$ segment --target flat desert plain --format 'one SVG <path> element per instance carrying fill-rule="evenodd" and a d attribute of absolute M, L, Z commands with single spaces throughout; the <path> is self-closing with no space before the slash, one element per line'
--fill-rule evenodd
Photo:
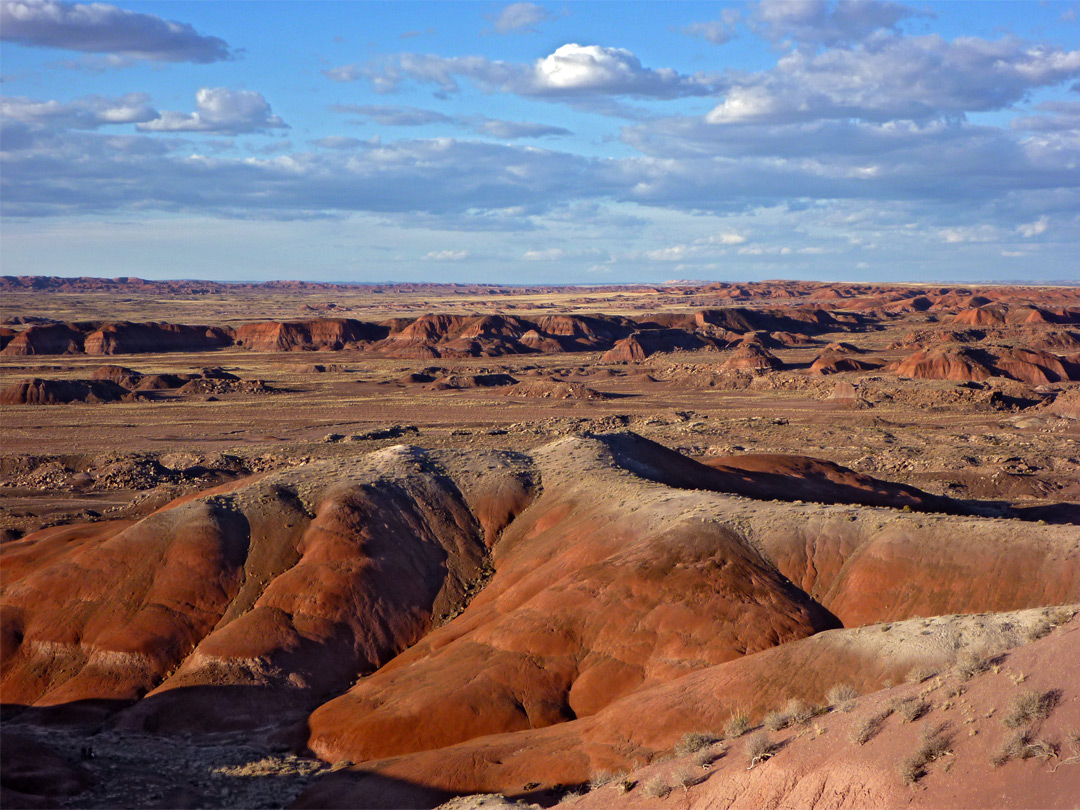
<path fill-rule="evenodd" d="M 3 806 L 32 807 L 1076 807 L 1080 781 L 1080 289 L 776 282 L 563 288 L 438 285 L 261 284 L 3 277 L 0 281 L 0 566 Z"/>

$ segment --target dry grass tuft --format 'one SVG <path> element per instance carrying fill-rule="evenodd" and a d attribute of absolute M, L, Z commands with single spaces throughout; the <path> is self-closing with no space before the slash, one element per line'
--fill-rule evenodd
<path fill-rule="evenodd" d="M 673 780 L 675 786 L 680 788 L 685 792 L 691 787 L 701 783 L 707 776 L 699 769 L 694 769 L 689 767 L 685 767 L 678 770 L 675 774 Z"/>
<path fill-rule="evenodd" d="M 911 756 L 901 760 L 896 766 L 902 782 L 906 785 L 913 784 L 926 775 L 928 764 L 951 752 L 951 739 L 943 734 L 943 728 L 924 733 L 918 749 Z"/>
<path fill-rule="evenodd" d="M 1014 733 L 1004 740 L 1000 749 L 991 758 L 992 765 L 999 767 L 1013 759 L 1024 760 L 1034 758 L 1049 759 L 1058 755 L 1058 746 L 1045 740 L 1037 738 L 1031 729 L 1025 729 Z"/>
<path fill-rule="evenodd" d="M 901 699 L 895 700 L 890 704 L 890 708 L 904 719 L 905 722 L 913 722 L 922 718 L 929 712 L 932 706 L 928 701 L 915 697 L 909 697 Z"/>
<path fill-rule="evenodd" d="M 793 725 L 802 725 L 808 722 L 815 716 L 814 708 L 797 699 L 791 699 L 786 705 L 784 709 L 771 712 L 764 717 L 763 723 L 767 729 L 775 732 Z"/>
<path fill-rule="evenodd" d="M 742 736 L 750 727 L 750 721 L 748 712 L 744 709 L 735 709 L 724 728 L 725 739 L 733 739 Z"/>
<path fill-rule="evenodd" d="M 800 725 L 804 725 L 815 716 L 815 711 L 813 707 L 798 699 L 791 699 L 787 704 L 784 711 L 788 715 L 790 724 Z"/>
<path fill-rule="evenodd" d="M 1045 620 L 1040 620 L 1029 628 L 1027 635 L 1028 641 L 1034 641 L 1042 638 L 1049 634 L 1055 628 L 1052 624 Z"/>
<path fill-rule="evenodd" d="M 776 745 L 768 736 L 764 731 L 759 731 L 749 738 L 746 745 L 746 754 L 749 766 L 752 768 L 757 764 L 771 758 L 777 749 Z"/>
<path fill-rule="evenodd" d="M 712 733 L 699 731 L 686 733 L 676 745 L 674 749 L 675 754 L 679 756 L 684 756 L 692 753 L 696 753 L 717 743 L 722 741 L 722 738 Z"/>
<path fill-rule="evenodd" d="M 699 752 L 695 758 L 696 764 L 703 769 L 708 769 L 714 763 L 726 755 L 727 751 L 724 747 L 714 745 Z"/>
<path fill-rule="evenodd" d="M 921 684 L 933 677 L 937 674 L 935 670 L 924 666 L 915 666 L 907 674 L 905 679 L 908 684 Z"/>
<path fill-rule="evenodd" d="M 881 711 L 866 717 L 855 723 L 852 732 L 851 739 L 858 745 L 863 745 L 875 736 L 879 732 L 885 721 L 892 713 L 892 707 L 887 707 Z"/>
<path fill-rule="evenodd" d="M 967 650 L 959 655 L 956 662 L 957 671 L 962 680 L 968 680 L 974 676 L 988 671 L 992 663 L 992 656 L 984 650 Z"/>
<path fill-rule="evenodd" d="M 598 789 L 626 776 L 626 774 L 616 774 L 606 771 L 602 771 L 593 774 L 590 778 L 588 785 L 590 791 Z"/>
<path fill-rule="evenodd" d="M 777 710 L 766 714 L 763 720 L 763 724 L 769 731 L 778 731 L 786 727 L 790 722 L 790 718 L 787 713 L 781 710 Z"/>
<path fill-rule="evenodd" d="M 664 798 L 671 793 L 672 787 L 668 784 L 666 780 L 659 776 L 654 776 L 643 785 L 642 794 L 649 798 Z"/>
<path fill-rule="evenodd" d="M 826 694 L 825 699 L 828 705 L 838 707 L 849 711 L 851 702 L 858 697 L 858 692 L 851 685 L 844 683 L 839 683 L 831 687 Z"/>
<path fill-rule="evenodd" d="M 1016 728 L 1048 717 L 1056 706 L 1060 698 L 1060 693 L 1054 690 L 1043 693 L 1032 690 L 1024 690 L 1015 696 L 1010 711 L 1002 718 L 1002 722 L 1009 728 Z"/>

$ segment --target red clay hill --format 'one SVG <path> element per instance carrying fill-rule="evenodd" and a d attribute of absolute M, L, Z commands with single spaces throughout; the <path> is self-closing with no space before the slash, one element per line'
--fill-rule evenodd
<path fill-rule="evenodd" d="M 437 451 L 397 445 L 365 455 L 313 462 L 183 498 L 140 520 L 54 527 L 4 545 L 2 689 L 6 717 L 103 718 L 113 729 L 166 733 L 260 728 L 272 716 L 288 740 L 328 761 L 357 763 L 311 787 L 300 806 L 431 806 L 454 794 L 482 791 L 527 792 L 586 782 L 599 769 L 633 769 L 706 721 L 717 724 L 741 700 L 755 715 L 771 702 L 794 696 L 818 699 L 827 682 L 845 680 L 873 690 L 920 660 L 940 664 L 991 626 L 985 621 L 958 634 L 954 645 L 895 645 L 855 643 L 851 628 L 927 615 L 1017 610 L 1080 600 L 1080 542 L 1073 527 L 963 515 L 967 507 L 811 460 L 786 457 L 725 458 L 707 466 L 626 432 L 568 437 L 530 453 Z M 958 517 L 899 508 L 956 511 Z"/>

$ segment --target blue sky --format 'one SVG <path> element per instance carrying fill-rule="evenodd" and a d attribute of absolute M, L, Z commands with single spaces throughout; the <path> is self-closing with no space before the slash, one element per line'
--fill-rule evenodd
<path fill-rule="evenodd" d="M 162 2 L 78 4 L 56 0 L 0 0 L 0 273 L 205 278 L 225 280 L 462 281 L 601 284 L 680 279 L 768 279 L 1080 282 L 1080 2 L 899 2 L 800 0 L 745 3 Z"/>

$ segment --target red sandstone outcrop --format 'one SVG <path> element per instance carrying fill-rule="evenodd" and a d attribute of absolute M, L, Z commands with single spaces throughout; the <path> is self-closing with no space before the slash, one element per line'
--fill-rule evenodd
<path fill-rule="evenodd" d="M 809 370 L 811 374 L 824 375 L 845 372 L 874 370 L 882 367 L 884 363 L 860 359 L 845 351 L 827 350 L 817 357 L 811 365 Z"/>
<path fill-rule="evenodd" d="M 603 315 L 550 315 L 537 318 L 535 322 L 539 334 L 557 337 L 565 351 L 584 351 L 608 348 L 616 341 L 626 336 L 636 328 L 633 322 L 624 317 Z"/>
<path fill-rule="evenodd" d="M 492 374 L 460 375 L 449 375 L 437 378 L 431 387 L 436 390 L 464 390 L 478 388 L 491 388 L 514 385 L 519 381 L 509 374 L 496 373 Z"/>
<path fill-rule="evenodd" d="M 721 366 L 721 370 L 728 371 L 745 370 L 758 372 L 783 368 L 782 361 L 759 344 L 754 342 L 743 342 Z"/>
<path fill-rule="evenodd" d="M 429 806 L 456 792 L 517 791 L 583 782 L 600 770 L 626 770 L 667 750 L 684 733 L 721 725 L 740 703 L 758 716 L 791 696 L 815 702 L 837 680 L 874 690 L 918 664 L 940 665 L 973 637 L 1007 632 L 990 617 L 977 617 L 958 635 L 923 617 L 907 625 L 824 633 L 842 620 L 847 627 L 946 613 L 1011 610 L 1080 600 L 1080 552 L 1073 527 L 991 518 L 907 514 L 894 507 L 933 508 L 917 490 L 868 478 L 824 461 L 778 456 L 733 457 L 712 469 L 630 433 L 567 438 L 525 456 L 507 453 L 459 454 L 396 446 L 363 456 L 307 464 L 180 499 L 142 520 L 50 528 L 0 546 L 4 586 L 0 601 L 0 676 L 6 707 L 116 712 L 115 725 L 151 731 L 256 727 L 271 717 L 301 721 L 309 746 L 332 762 L 351 758 L 357 766 L 319 781 L 299 806 Z M 844 506 L 822 508 L 733 497 L 730 493 L 762 499 L 834 499 Z M 1027 626 L 1011 619 L 1009 633 Z"/>
<path fill-rule="evenodd" d="M 100 403 L 105 402 L 114 402 L 133 395 L 124 387 L 108 380 L 54 380 L 38 378 L 31 378 L 11 385 L 0 391 L 0 404 L 19 405 L 31 404 L 44 405 L 78 402 Z"/>
<path fill-rule="evenodd" d="M 278 351 L 327 349 L 340 350 L 350 343 L 371 342 L 384 338 L 388 332 L 388 328 L 350 319 L 337 319 L 321 318 L 306 321 L 266 322 L 244 324 L 237 328 L 235 334 L 236 344 L 255 351 Z"/>
<path fill-rule="evenodd" d="M 170 323 L 144 323 L 119 322 L 106 324 L 86 335 L 83 345 L 83 353 L 91 355 L 106 355 L 184 351 L 209 351 L 232 344 L 231 330 L 215 327 L 174 324 Z"/>
<path fill-rule="evenodd" d="M 1073 351 L 1080 350 L 1080 333 L 1064 330 L 1049 329 L 1038 331 L 1025 339 L 1025 345 L 1030 348 L 1058 351 Z"/>
<path fill-rule="evenodd" d="M 639 456 L 651 443 L 614 437 L 607 441 L 567 439 L 537 454 L 545 491 L 523 516 L 513 523 L 493 551 L 495 577 L 463 613 L 342 696 L 320 707 L 309 719 L 310 747 L 326 759 L 370 759 L 447 746 L 485 735 L 545 727 L 595 713 L 622 695 L 687 674 L 686 661 L 719 663 L 830 627 L 831 619 L 774 576 L 749 544 L 725 527 L 682 520 L 658 521 L 666 488 L 650 485 L 649 477 L 684 479 L 708 470 L 667 450 L 659 459 Z"/>
<path fill-rule="evenodd" d="M 125 718 L 126 725 L 155 728 L 258 726 L 268 710 L 296 712 L 391 659 L 459 607 L 483 569 L 486 546 L 530 499 L 528 476 L 498 459 L 464 461 L 456 483 L 420 451 L 398 446 L 343 464 L 318 464 L 183 498 L 137 523 L 111 522 L 46 530 L 4 546 L 2 682 L 5 704 L 115 708 L 148 694 Z"/>
<path fill-rule="evenodd" d="M 714 346 L 715 344 L 695 334 L 676 329 L 655 329 L 657 330 L 638 331 L 619 341 L 600 358 L 602 363 L 639 361 L 659 352 L 692 351 Z"/>
<path fill-rule="evenodd" d="M 1073 390 L 1065 391 L 1058 393 L 1049 407 L 1051 412 L 1059 416 L 1072 419 L 1080 419 L 1080 390 L 1074 389 Z"/>
<path fill-rule="evenodd" d="M 108 380 L 128 389 L 133 389 L 137 387 L 143 379 L 144 375 L 132 369 L 116 365 L 101 366 L 94 370 L 92 378 L 96 380 Z"/>
<path fill-rule="evenodd" d="M 962 381 L 982 381 L 994 376 L 1013 379 L 1035 386 L 1055 382 L 1080 379 L 1080 370 L 1070 361 L 1046 351 L 1005 346 L 992 346 L 980 348 L 950 345 L 917 352 L 902 360 L 896 370 L 897 375 L 908 377 Z"/>
<path fill-rule="evenodd" d="M 900 362 L 896 372 L 899 376 L 917 378 L 962 381 L 981 381 L 994 376 L 993 371 L 983 362 L 984 356 L 964 347 L 949 346 L 916 352 Z"/>
<path fill-rule="evenodd" d="M 973 326 L 981 326 L 1000 325 L 1006 323 L 1006 310 L 1000 307 L 988 306 L 977 306 L 960 312 L 953 318 L 953 322 Z"/>
<path fill-rule="evenodd" d="M 1033 386 L 1080 378 L 1075 369 L 1067 369 L 1061 358 L 1046 351 L 1014 347 L 993 350 L 996 368 L 1005 375 Z"/>
<path fill-rule="evenodd" d="M 75 324 L 57 323 L 56 324 L 32 325 L 13 336 L 2 350 L 2 354 L 16 356 L 73 354 L 81 352 L 85 335 Z"/>
<path fill-rule="evenodd" d="M 935 621 L 923 619 L 900 625 L 823 633 L 693 671 L 673 680 L 629 689 L 617 700 L 556 725 L 522 723 L 519 731 L 480 735 L 445 747 L 434 747 L 448 732 L 430 727 L 441 716 L 460 739 L 478 724 L 480 712 L 463 712 L 460 706 L 486 706 L 471 691 L 511 679 L 513 696 L 541 697 L 546 693 L 510 677 L 522 659 L 512 633 L 498 632 L 496 649 L 475 648 L 483 607 L 502 628 L 512 613 L 477 599 L 458 619 L 351 692 L 319 709 L 312 717 L 313 744 L 326 758 L 380 756 L 320 782 L 297 803 L 302 807 L 370 806 L 365 798 L 387 790 L 396 803 L 429 804 L 458 792 L 525 791 L 542 786 L 583 783 L 599 771 L 617 772 L 671 748 L 684 733 L 722 727 L 736 708 L 748 709 L 755 720 L 793 697 L 817 704 L 833 683 L 848 682 L 868 691 L 899 680 L 916 665 L 946 666 L 962 647 L 998 643 L 1009 633 L 1024 640 L 1026 622 L 971 619 L 969 629 L 934 629 Z M 930 605 L 929 613 L 1000 611 L 1075 600 L 1080 594 L 1080 553 L 1067 527 L 1014 526 L 990 519 L 971 519 L 970 524 L 937 526 L 890 510 L 860 512 L 856 520 L 842 510 L 814 522 L 797 505 L 764 510 L 759 503 L 741 509 L 726 501 L 726 525 L 744 524 L 769 561 L 853 625 L 922 615 L 922 604 Z M 617 463 L 649 480 L 694 488 L 678 498 L 678 514 L 688 514 L 713 498 L 699 490 L 712 484 L 707 474 L 666 452 L 642 457 L 640 439 L 613 437 L 604 440 Z M 559 651 L 591 636 L 559 631 L 566 606 L 582 600 L 567 596 L 553 604 L 543 598 L 548 592 L 529 587 L 527 600 L 512 599 L 515 610 L 530 609 L 548 618 L 542 635 L 527 634 L 529 654 L 540 648 L 547 679 L 558 678 Z M 459 656 L 476 656 L 483 687 L 453 665 Z M 590 604 L 622 584 L 618 578 L 588 589 Z M 886 580 L 871 571 L 886 558 L 903 573 Z M 640 527 L 659 504 L 640 495 L 629 502 L 641 504 Z M 495 702 L 501 716 L 523 711 L 513 697 Z M 563 561 L 576 544 L 558 543 L 551 559 Z M 618 674 L 630 659 L 622 649 L 611 655 Z M 977 593 L 957 585 L 975 579 L 988 585 Z M 408 728 L 422 728 L 420 746 L 411 746 Z M 438 689 L 449 684 L 456 701 L 439 700 Z M 622 690 L 623 679 L 608 673 L 606 686 Z M 979 550 L 962 538 L 980 537 Z M 425 683 L 439 683 L 424 697 Z M 628 559 L 641 560 L 634 546 Z"/>
<path fill-rule="evenodd" d="M 595 401 L 609 399 L 608 395 L 576 382 L 570 382 L 554 379 L 524 381 L 499 389 L 499 395 L 535 399 L 567 400 L 567 399 Z"/>

